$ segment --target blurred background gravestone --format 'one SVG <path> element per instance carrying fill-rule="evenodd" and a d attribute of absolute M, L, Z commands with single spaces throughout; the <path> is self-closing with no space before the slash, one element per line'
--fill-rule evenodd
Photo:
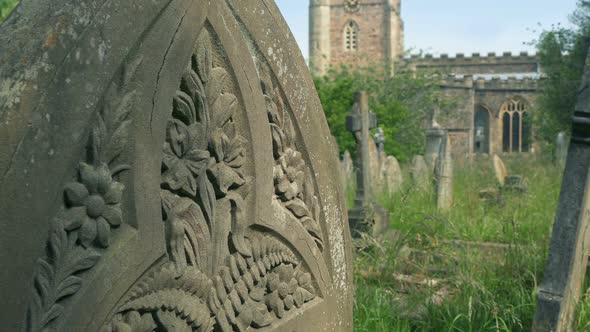
<path fill-rule="evenodd" d="M 382 186 L 384 190 L 391 194 L 398 192 L 401 188 L 403 184 L 403 176 L 401 168 L 397 159 L 393 156 L 387 156 L 383 162 L 380 170 Z"/>
<path fill-rule="evenodd" d="M 352 247 L 334 147 L 326 139 L 330 133 L 307 66 L 283 18 L 272 0 L 235 1 L 109 1 L 23 0 L 0 27 L 0 175 L 0 283 L 2 298 L 0 314 L 3 331 L 242 331 L 260 329 L 267 331 L 352 330 Z"/>
<path fill-rule="evenodd" d="M 375 202 L 371 182 L 373 169 L 371 153 L 371 147 L 375 147 L 374 141 L 370 136 L 370 129 L 375 128 L 377 123 L 376 115 L 369 112 L 368 100 L 368 96 L 366 92 L 362 91 L 355 94 L 355 102 L 351 113 L 346 117 L 346 127 L 355 137 L 357 149 L 356 153 L 355 168 L 357 179 L 357 189 L 356 189 L 354 206 L 349 212 L 349 218 L 351 231 L 354 237 L 361 237 L 363 233 L 378 237 L 384 234 L 388 228 L 389 219 L 388 212 Z M 374 156 L 376 160 L 376 152 Z"/>
<path fill-rule="evenodd" d="M 412 180 L 413 185 L 420 190 L 428 190 L 432 185 L 432 175 L 429 171 L 424 157 L 420 155 L 415 155 L 412 159 L 410 167 L 410 173 Z"/>
<path fill-rule="evenodd" d="M 439 154 L 436 160 L 435 178 L 436 182 L 437 206 L 439 210 L 446 211 L 452 207 L 453 203 L 453 162 L 451 150 L 450 139 L 448 132 L 443 131 L 442 140 L 440 147 Z"/>

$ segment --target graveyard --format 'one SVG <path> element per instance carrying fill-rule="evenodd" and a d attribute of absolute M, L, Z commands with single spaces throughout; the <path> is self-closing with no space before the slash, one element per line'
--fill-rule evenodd
<path fill-rule="evenodd" d="M 300 5 L 282 0 L 158 0 L 139 2 L 108 0 L 0 0 L 0 321 L 0 331 L 46 332 L 331 331 L 507 331 L 590 331 L 590 246 L 590 1 L 573 0 L 567 26 L 540 27 L 528 47 L 537 52 L 439 55 L 410 52 L 411 20 L 405 21 L 401 0 L 309 0 L 304 9 L 309 20 L 308 49 L 303 50 L 290 11 Z"/>

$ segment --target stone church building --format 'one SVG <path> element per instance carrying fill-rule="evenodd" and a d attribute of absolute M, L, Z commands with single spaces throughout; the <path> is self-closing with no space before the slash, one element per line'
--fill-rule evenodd
<path fill-rule="evenodd" d="M 387 69 L 402 61 L 417 73 L 443 73 L 446 77 L 442 83 L 443 92 L 454 99 L 458 106 L 451 111 L 434 111 L 434 119 L 443 128 L 449 131 L 455 157 L 465 157 L 476 151 L 487 153 L 524 153 L 536 151 L 532 139 L 531 116 L 539 90 L 538 81 L 542 73 L 537 55 L 504 53 L 474 54 L 470 55 L 458 54 L 451 57 L 445 54 L 436 57 L 431 55 L 404 57 L 404 25 L 401 13 L 401 0 L 310 0 L 310 69 L 319 75 L 324 75 L 330 67 L 335 67 L 345 64 L 356 66 L 371 64 L 384 65 Z"/>

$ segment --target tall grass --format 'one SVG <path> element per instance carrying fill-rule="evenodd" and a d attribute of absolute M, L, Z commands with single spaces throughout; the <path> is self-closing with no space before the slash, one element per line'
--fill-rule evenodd
<path fill-rule="evenodd" d="M 378 195 L 377 200 L 390 211 L 391 226 L 401 232 L 401 242 L 393 246 L 378 247 L 357 254 L 355 260 L 356 290 L 355 331 L 530 331 L 535 308 L 536 288 L 542 277 L 560 190 L 561 172 L 556 167 L 529 160 L 505 158 L 510 173 L 523 175 L 527 184 L 526 192 L 503 192 L 499 201 L 481 201 L 479 191 L 498 187 L 489 158 L 455 171 L 454 192 L 454 207 L 448 212 L 437 211 L 433 192 L 416 190 L 406 176 L 405 188 L 392 195 L 385 193 Z M 453 244 L 452 240 L 501 243 L 503 249 L 491 252 Z M 590 293 L 578 309 L 578 326 L 590 327 Z M 410 275 L 427 280 L 436 280 L 436 285 L 407 282 L 395 277 L 401 275 Z"/>

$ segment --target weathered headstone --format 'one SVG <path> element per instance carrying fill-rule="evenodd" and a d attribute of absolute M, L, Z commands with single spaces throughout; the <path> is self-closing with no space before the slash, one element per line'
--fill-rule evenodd
<path fill-rule="evenodd" d="M 401 168 L 397 159 L 393 156 L 387 156 L 384 161 L 382 165 L 381 172 L 381 177 L 384 189 L 390 193 L 394 193 L 398 192 L 401 188 L 403 184 L 403 177 Z"/>
<path fill-rule="evenodd" d="M 555 156 L 556 160 L 556 164 L 561 168 L 565 167 L 565 165 L 567 158 L 567 152 L 568 144 L 566 138 L 566 133 L 564 132 L 560 132 L 557 137 L 556 144 L 556 151 Z"/>
<path fill-rule="evenodd" d="M 375 141 L 369 138 L 368 144 L 369 152 L 369 167 L 371 176 L 371 180 L 370 184 L 372 188 L 375 193 L 379 193 L 383 189 L 383 185 L 381 176 L 381 172 L 382 164 L 379 159 L 379 154 Z"/>
<path fill-rule="evenodd" d="M 436 164 L 436 168 L 437 198 L 437 206 L 439 210 L 447 211 L 453 206 L 453 164 L 450 141 L 450 138 L 447 132 L 445 131 Z"/>
<path fill-rule="evenodd" d="M 415 155 L 412 160 L 410 167 L 410 173 L 414 186 L 420 190 L 426 190 L 431 187 L 432 180 L 433 178 L 432 173 L 430 173 L 427 165 L 423 156 L 419 155 Z"/>
<path fill-rule="evenodd" d="M 508 175 L 504 162 L 502 160 L 498 155 L 494 154 L 493 159 L 493 163 L 495 175 L 501 187 L 505 185 L 506 178 Z"/>
<path fill-rule="evenodd" d="M 533 323 L 533 331 L 547 332 L 552 331 L 559 332 L 572 331 L 576 306 L 580 298 L 588 263 L 589 249 L 588 228 L 590 224 L 590 216 L 587 212 L 590 208 L 590 179 L 588 171 L 590 167 L 590 90 L 586 89 L 590 81 L 590 67 L 586 66 L 573 120 L 572 135 L 569 147 L 558 207 L 548 256 L 543 279 L 538 291 L 536 311 Z M 590 56 L 585 62 L 590 62 Z"/>
<path fill-rule="evenodd" d="M 435 165 L 440 154 L 441 148 L 446 137 L 446 132 L 442 129 L 435 123 L 432 128 L 428 129 L 426 132 L 426 149 L 424 158 L 429 168 L 431 174 L 434 174 Z"/>
<path fill-rule="evenodd" d="M 354 165 L 349 151 L 345 149 L 341 162 L 341 169 L 343 177 L 344 186 L 346 189 L 346 186 L 350 180 L 351 180 L 354 173 Z"/>
<path fill-rule="evenodd" d="M 3 331 L 241 331 L 263 329 L 267 331 L 352 331 L 352 248 L 334 149 L 327 141 L 330 133 L 304 59 L 274 3 L 265 0 L 223 1 L 192 0 L 116 1 L 24 0 L 0 27 L 0 289 L 2 296 L 0 315 Z"/>
<path fill-rule="evenodd" d="M 374 141 L 377 149 L 378 155 L 378 159 L 380 163 L 384 163 L 383 162 L 385 158 L 385 144 L 386 140 L 384 132 L 382 128 L 378 127 L 374 136 Z"/>
<path fill-rule="evenodd" d="M 369 112 L 368 101 L 368 96 L 366 92 L 362 91 L 355 94 L 355 103 L 352 110 L 352 114 L 348 115 L 346 119 L 346 126 L 348 130 L 352 132 L 355 138 L 357 147 L 355 164 L 355 168 L 357 176 L 357 188 L 355 196 L 355 205 L 349 212 L 349 217 L 350 227 L 354 237 L 357 237 L 364 233 L 378 236 L 388 229 L 388 212 L 376 203 L 372 195 L 371 180 L 371 172 L 373 171 L 370 165 L 370 143 L 374 143 L 370 136 L 369 130 L 377 125 L 377 120 L 374 114 Z"/>

